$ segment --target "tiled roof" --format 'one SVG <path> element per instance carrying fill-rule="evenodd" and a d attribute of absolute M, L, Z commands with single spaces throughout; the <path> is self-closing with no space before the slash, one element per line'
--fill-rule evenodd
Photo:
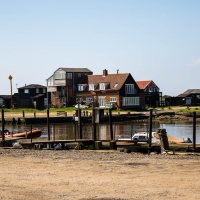
<path fill-rule="evenodd" d="M 123 85 L 126 80 L 130 74 L 131 73 L 126 73 L 122 74 L 109 74 L 105 76 L 101 75 L 89 75 L 85 76 L 82 82 L 80 83 L 83 84 L 91 84 L 98 85 L 100 83 L 104 83 L 109 84 L 109 85 L 108 89 L 115 90 L 119 90 Z M 99 90 L 99 87 L 98 87 L 94 90 Z M 117 84 L 117 85 L 115 88 L 114 86 Z"/>
<path fill-rule="evenodd" d="M 27 85 L 19 88 L 17 89 L 25 89 L 38 88 L 46 88 L 46 86 L 44 86 L 37 84 L 29 84 L 31 85 Z"/>
<path fill-rule="evenodd" d="M 151 80 L 147 80 L 143 81 L 136 81 L 137 84 L 139 88 L 143 90 L 144 89 L 153 81 Z"/>

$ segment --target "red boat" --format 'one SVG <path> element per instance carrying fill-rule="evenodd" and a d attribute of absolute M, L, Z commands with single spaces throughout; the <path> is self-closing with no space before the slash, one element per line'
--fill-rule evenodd
<path fill-rule="evenodd" d="M 22 137 L 30 139 L 31 138 L 35 138 L 40 137 L 42 133 L 41 130 L 37 129 L 33 129 L 32 131 L 27 131 L 15 133 L 13 133 L 7 130 L 4 130 L 4 134 L 5 138 L 16 137 Z M 0 138 L 2 138 L 2 135 L 0 135 Z"/>

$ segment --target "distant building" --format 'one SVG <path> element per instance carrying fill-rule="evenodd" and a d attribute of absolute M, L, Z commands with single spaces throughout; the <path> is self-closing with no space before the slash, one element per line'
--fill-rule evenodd
<path fill-rule="evenodd" d="M 158 107 L 162 105 L 162 92 L 160 92 L 160 90 L 158 86 L 151 80 L 144 80 L 142 81 L 136 81 L 137 84 L 140 89 L 144 92 L 145 96 L 145 105 L 149 107 Z"/>
<path fill-rule="evenodd" d="M 50 95 L 48 97 L 49 104 L 54 107 L 65 107 L 72 106 L 75 102 L 75 91 L 77 90 L 77 86 L 87 75 L 91 75 L 94 73 L 93 72 L 86 68 L 58 68 L 47 80 L 47 90 Z"/>

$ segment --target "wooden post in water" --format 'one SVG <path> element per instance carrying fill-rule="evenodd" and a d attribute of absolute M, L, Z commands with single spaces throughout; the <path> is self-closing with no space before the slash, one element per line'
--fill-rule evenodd
<path fill-rule="evenodd" d="M 31 125 L 31 145 L 32 143 L 32 123 Z"/>
<path fill-rule="evenodd" d="M 23 109 L 22 114 L 23 119 L 25 117 L 25 113 Z"/>
<path fill-rule="evenodd" d="M 79 134 L 81 140 L 82 138 L 82 128 L 81 115 L 81 110 L 79 107 L 78 112 L 78 120 Z"/>
<path fill-rule="evenodd" d="M 49 119 L 49 109 L 47 109 L 47 127 L 48 137 L 48 141 L 50 141 L 50 132 Z M 49 150 L 50 148 L 50 142 L 49 144 Z"/>
<path fill-rule="evenodd" d="M 113 139 L 113 133 L 112 120 L 112 111 L 113 110 L 109 109 L 109 119 L 110 133 L 110 137 L 112 141 Z"/>
<path fill-rule="evenodd" d="M 148 150 L 148 154 L 150 154 L 152 145 L 152 109 L 150 110 L 149 123 L 149 143 Z"/>
<path fill-rule="evenodd" d="M 95 116 L 95 110 L 93 107 L 92 112 L 92 127 L 93 139 L 95 143 L 96 140 L 96 129 Z"/>
<path fill-rule="evenodd" d="M 2 116 L 2 144 L 4 148 L 5 142 L 5 138 L 4 131 L 5 126 L 4 122 L 5 124 L 4 117 L 4 110 L 3 108 L 1 112 Z"/>
<path fill-rule="evenodd" d="M 53 141 L 55 141 L 55 125 L 54 123 L 53 130 Z"/>
<path fill-rule="evenodd" d="M 193 150 L 197 149 L 196 148 L 196 112 L 193 112 L 193 142 L 192 140 L 193 144 Z"/>

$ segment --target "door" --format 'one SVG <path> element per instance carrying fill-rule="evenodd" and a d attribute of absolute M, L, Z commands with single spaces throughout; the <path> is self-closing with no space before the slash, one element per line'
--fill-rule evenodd
<path fill-rule="evenodd" d="M 105 97 L 99 97 L 99 107 L 105 107 Z"/>

